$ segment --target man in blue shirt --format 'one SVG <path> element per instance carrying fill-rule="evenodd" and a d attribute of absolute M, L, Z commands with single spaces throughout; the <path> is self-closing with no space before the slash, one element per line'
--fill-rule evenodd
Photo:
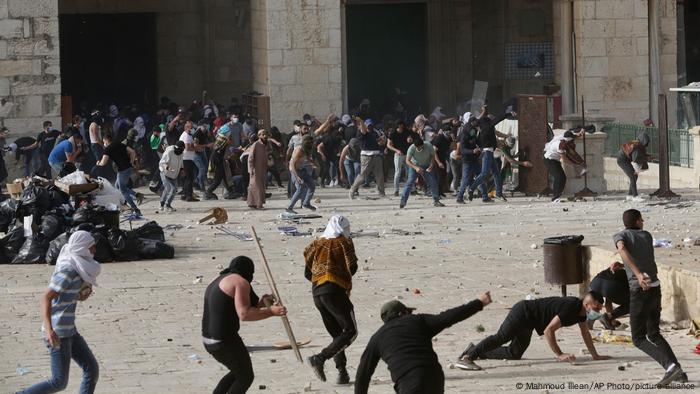
<path fill-rule="evenodd" d="M 49 156 L 48 161 L 56 176 L 60 173 L 65 162 L 74 162 L 80 151 L 78 148 L 82 142 L 82 137 L 78 130 L 73 130 L 69 136 L 69 138 L 59 143 L 54 147 Z"/>

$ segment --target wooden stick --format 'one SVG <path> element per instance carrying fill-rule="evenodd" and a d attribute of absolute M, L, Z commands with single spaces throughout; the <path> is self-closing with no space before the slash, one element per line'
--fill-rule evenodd
<path fill-rule="evenodd" d="M 278 291 L 267 261 L 261 246 L 256 232 L 254 226 L 251 226 L 252 235 L 256 243 L 257 248 L 263 263 L 263 267 L 274 297 L 281 306 L 283 304 Z M 303 364 L 303 359 L 300 352 L 293 332 L 287 316 L 281 316 L 283 324 L 290 342 L 290 344 L 298 360 Z"/>

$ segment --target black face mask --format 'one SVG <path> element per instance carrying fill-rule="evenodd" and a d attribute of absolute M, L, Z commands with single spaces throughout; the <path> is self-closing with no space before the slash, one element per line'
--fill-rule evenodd
<path fill-rule="evenodd" d="M 250 283 L 252 281 L 254 272 L 254 263 L 249 257 L 245 256 L 237 256 L 231 260 L 230 264 L 228 268 L 221 271 L 220 275 L 234 274 L 238 274 Z M 250 296 L 251 306 L 258 306 L 259 298 L 252 288 L 251 285 Z"/>

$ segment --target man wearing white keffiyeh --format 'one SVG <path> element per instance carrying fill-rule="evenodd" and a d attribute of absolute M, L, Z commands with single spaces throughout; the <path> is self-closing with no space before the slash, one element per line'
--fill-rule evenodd
<path fill-rule="evenodd" d="M 53 393 L 65 389 L 68 383 L 70 360 L 74 359 L 83 370 L 83 376 L 80 388 L 80 394 L 93 393 L 99 376 L 99 366 L 87 344 L 75 327 L 75 313 L 77 301 L 83 301 L 89 297 L 92 292 L 92 286 L 96 285 L 96 279 L 101 270 L 100 264 L 93 259 L 96 249 L 95 241 L 91 234 L 85 231 L 77 231 L 70 236 L 68 243 L 61 250 L 48 289 L 40 302 L 43 321 L 42 331 L 45 335 L 45 341 L 49 348 L 51 360 L 52 377 L 19 393 L 35 394 L 44 393 Z"/>

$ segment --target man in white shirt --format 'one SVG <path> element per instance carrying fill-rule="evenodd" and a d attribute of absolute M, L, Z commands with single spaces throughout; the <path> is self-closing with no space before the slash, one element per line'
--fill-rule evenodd
<path fill-rule="evenodd" d="M 185 171 L 185 177 L 183 181 L 183 193 L 182 200 L 189 202 L 195 202 L 200 200 L 195 197 L 193 192 L 194 180 L 197 172 L 197 168 L 194 160 L 196 155 L 195 150 L 194 141 L 190 133 L 194 131 L 191 120 L 186 122 L 185 128 L 178 140 L 183 142 L 185 146 L 182 156 L 183 163 L 183 167 Z"/>

